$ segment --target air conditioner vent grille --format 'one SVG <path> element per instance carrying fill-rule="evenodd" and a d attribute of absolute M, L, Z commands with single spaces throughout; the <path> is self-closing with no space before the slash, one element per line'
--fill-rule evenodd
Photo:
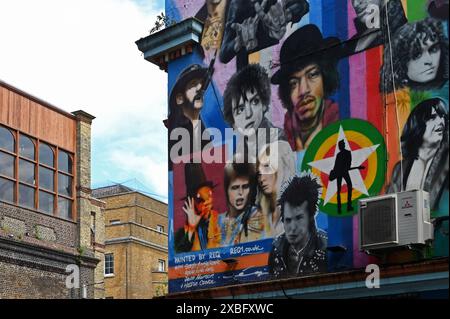
<path fill-rule="evenodd" d="M 387 198 L 377 201 L 368 201 L 366 207 L 361 210 L 362 226 L 362 246 L 379 244 L 397 241 L 396 234 L 396 230 L 395 207 L 396 203 L 395 198 Z"/>

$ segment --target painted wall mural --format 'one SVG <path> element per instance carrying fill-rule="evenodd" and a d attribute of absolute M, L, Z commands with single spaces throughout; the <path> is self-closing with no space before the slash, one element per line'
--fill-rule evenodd
<path fill-rule="evenodd" d="M 358 200 L 365 197 L 419 188 L 430 192 L 432 217 L 448 217 L 449 135 L 448 106 L 448 1 L 408 0 L 342 0 L 166 0 L 166 15 L 177 21 L 193 16 L 205 22 L 201 44 L 194 52 L 170 63 L 168 68 L 169 84 L 168 124 L 170 161 L 169 166 L 169 291 L 176 292 L 362 267 L 377 260 L 358 250 Z M 432 256 L 448 255 L 448 219 L 443 218 L 435 234 Z"/>

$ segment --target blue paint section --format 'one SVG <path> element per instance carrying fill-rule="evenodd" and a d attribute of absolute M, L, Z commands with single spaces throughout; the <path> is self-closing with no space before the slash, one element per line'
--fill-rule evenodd
<path fill-rule="evenodd" d="M 310 1 L 309 21 L 309 23 L 314 24 L 320 27 L 322 24 L 322 10 L 320 2 L 320 0 L 314 0 Z"/>
<path fill-rule="evenodd" d="M 350 85 L 349 64 L 348 57 L 339 61 L 338 65 L 338 69 L 340 81 L 339 90 L 338 88 L 339 96 L 339 111 L 341 119 L 345 119 L 350 117 L 350 92 L 348 89 Z M 343 42 L 348 36 L 348 32 L 347 28 L 339 27 L 343 25 L 347 26 L 347 6 L 344 5 L 340 6 L 336 6 L 335 11 L 335 25 L 334 27 L 337 32 L 336 35 Z"/>
<path fill-rule="evenodd" d="M 190 278 L 184 278 L 172 280 L 169 281 L 169 291 L 172 293 L 197 290 L 202 289 L 206 289 L 223 285 L 227 285 L 252 282 L 253 281 L 264 281 L 270 279 L 267 267 L 253 267 L 243 270 L 239 270 L 207 275 L 201 275 Z"/>
<path fill-rule="evenodd" d="M 169 256 L 173 256 L 175 252 L 174 251 L 174 209 L 174 205 L 169 204 L 168 207 L 169 228 L 168 231 L 168 252 Z M 168 194 L 168 203 L 173 203 L 173 171 L 169 171 L 168 174 L 168 185 L 169 189 Z"/>
<path fill-rule="evenodd" d="M 205 101 L 209 101 L 207 103 L 201 112 L 201 115 L 205 125 L 207 128 L 211 127 L 220 130 L 222 137 L 222 144 L 225 139 L 225 128 L 228 127 L 225 123 L 222 112 L 223 98 L 220 93 L 213 81 L 212 81 L 205 94 Z"/>
<path fill-rule="evenodd" d="M 315 220 L 316 218 L 316 224 L 318 228 L 326 232 L 328 232 L 328 215 L 322 212 L 320 212 L 316 215 Z"/>
<path fill-rule="evenodd" d="M 347 268 L 352 268 L 353 260 L 353 221 L 351 217 L 341 218 L 330 217 L 328 219 L 328 247 L 339 246 L 347 247 L 347 252 L 328 252 L 328 266 L 330 271 L 334 271 Z M 347 38 L 347 30 L 338 27 L 341 25 L 347 26 L 347 5 L 337 6 L 335 0 L 322 0 L 322 12 L 327 18 L 322 20 L 322 32 L 324 37 L 332 36 L 337 37 L 342 40 Z M 350 93 L 348 89 L 349 85 L 349 68 L 348 59 L 344 59 L 339 62 L 338 67 L 340 85 L 337 91 L 331 98 L 338 102 L 340 118 L 344 119 L 350 116 Z"/>
<path fill-rule="evenodd" d="M 166 0 L 165 3 L 165 14 L 170 20 L 175 21 L 181 21 L 182 19 L 181 15 L 178 10 L 176 6 L 176 3 L 179 1 L 177 0 Z"/>
<path fill-rule="evenodd" d="M 353 219 L 349 217 L 344 218 L 328 216 L 328 247 L 334 247 L 341 246 L 346 248 L 346 252 L 328 252 L 328 269 L 331 271 L 346 269 L 351 269 L 353 265 Z"/>
<path fill-rule="evenodd" d="M 324 37 L 335 36 L 337 36 L 336 24 L 337 14 L 336 9 L 337 5 L 335 0 L 322 0 L 321 2 L 322 12 L 322 16 L 327 18 L 322 18 L 322 26 L 321 30 Z"/>

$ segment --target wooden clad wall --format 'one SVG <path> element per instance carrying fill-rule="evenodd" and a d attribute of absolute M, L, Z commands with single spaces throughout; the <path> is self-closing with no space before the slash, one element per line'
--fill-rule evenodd
<path fill-rule="evenodd" d="M 59 111 L 50 106 L 40 102 L 30 96 L 28 96 L 7 86 L 0 85 L 0 123 L 1 123 L 49 143 L 55 145 L 73 153 L 76 153 L 76 121 L 74 117 L 61 111 Z"/>

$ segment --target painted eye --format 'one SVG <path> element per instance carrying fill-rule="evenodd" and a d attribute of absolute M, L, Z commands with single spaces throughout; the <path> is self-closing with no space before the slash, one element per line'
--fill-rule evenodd
<path fill-rule="evenodd" d="M 418 53 L 414 53 L 412 57 L 413 60 L 419 60 L 417 59 L 421 58 L 422 54 L 422 52 L 416 52 Z"/>
<path fill-rule="evenodd" d="M 289 81 L 289 86 L 292 91 L 296 86 L 297 88 L 299 81 L 298 79 L 292 79 L 290 80 Z"/>
<path fill-rule="evenodd" d="M 317 70 L 315 70 L 313 71 L 308 74 L 308 78 L 310 79 L 314 79 L 318 77 L 320 74 L 321 73 Z"/>
<path fill-rule="evenodd" d="M 244 110 L 244 106 L 242 105 L 241 105 L 235 108 L 235 114 L 237 115 L 241 114 Z"/>
<path fill-rule="evenodd" d="M 429 50 L 430 53 L 436 53 L 440 51 L 440 47 L 439 44 L 436 44 L 432 46 L 431 47 Z"/>

